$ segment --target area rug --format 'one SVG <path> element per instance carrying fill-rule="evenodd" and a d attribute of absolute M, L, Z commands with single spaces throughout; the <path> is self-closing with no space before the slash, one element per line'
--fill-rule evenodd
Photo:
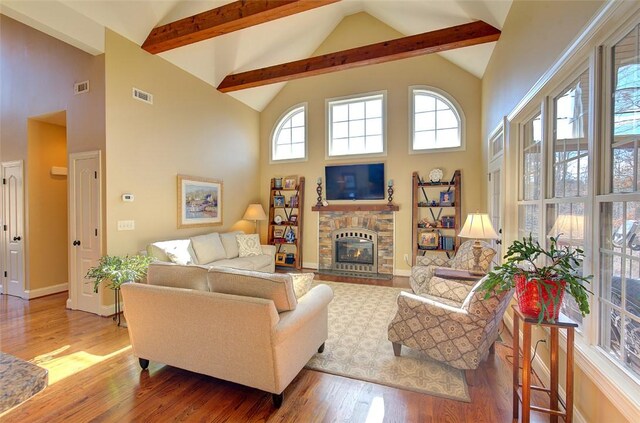
<path fill-rule="evenodd" d="M 11 355 L 0 352 L 0 415 L 15 406 L 25 401 L 43 389 L 47 386 L 47 381 L 48 371 L 36 365 L 18 358 Z"/>
<path fill-rule="evenodd" d="M 468 390 L 462 371 L 432 360 L 418 351 L 403 347 L 400 358 L 394 355 L 391 343 L 387 338 L 387 326 L 395 315 L 397 308 L 396 299 L 401 289 L 397 288 L 319 281 L 314 281 L 314 285 L 321 283 L 328 285 L 333 289 L 334 298 L 329 307 L 329 336 L 323 353 L 316 354 L 307 364 L 307 368 L 333 374 L 460 401 L 470 402 Z"/>

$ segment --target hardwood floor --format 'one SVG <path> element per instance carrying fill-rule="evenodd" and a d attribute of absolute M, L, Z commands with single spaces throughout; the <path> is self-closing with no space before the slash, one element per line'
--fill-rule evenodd
<path fill-rule="evenodd" d="M 509 361 L 511 339 L 506 331 L 502 336 L 506 344 L 498 344 L 494 354 L 478 370 L 475 386 L 470 386 L 471 403 L 464 403 L 303 369 L 284 392 L 285 399 L 281 409 L 273 409 L 270 394 L 232 383 L 152 362 L 148 371 L 141 371 L 137 358 L 131 354 L 127 329 L 116 326 L 111 319 L 65 309 L 66 292 L 28 301 L 0 294 L 0 350 L 26 360 L 31 360 L 50 369 L 50 384 L 45 390 L 0 418 L 1 422 L 117 422 L 138 421 L 151 422 L 182 421 L 249 422 L 511 422 L 511 365 Z M 371 281 L 367 283 L 400 286 L 407 283 L 405 278 L 395 278 L 391 281 Z M 534 421 L 548 421 L 546 417 L 534 417 Z"/>

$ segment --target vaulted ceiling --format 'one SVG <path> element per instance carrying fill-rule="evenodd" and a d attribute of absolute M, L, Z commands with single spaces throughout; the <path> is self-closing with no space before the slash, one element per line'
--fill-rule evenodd
<path fill-rule="evenodd" d="M 161 57 L 217 88 L 227 75 L 309 58 L 343 18 L 354 13 L 365 12 L 385 23 L 406 36 L 414 35 L 481 20 L 501 30 L 511 4 L 510 0 L 343 0 L 160 53 Z M 230 3 L 230 0 L 33 0 L 0 0 L 0 12 L 94 55 L 104 53 L 104 30 L 108 28 L 139 45 L 143 44 L 154 28 Z M 495 45 L 492 41 L 484 44 L 437 53 L 478 77 L 482 77 Z M 262 110 L 286 83 L 279 83 L 228 93 L 258 111 Z"/>

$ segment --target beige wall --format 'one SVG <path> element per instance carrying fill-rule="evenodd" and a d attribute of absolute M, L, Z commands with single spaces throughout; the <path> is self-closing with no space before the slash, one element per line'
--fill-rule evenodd
<path fill-rule="evenodd" d="M 215 88 L 190 75 L 159 57 L 148 54 L 138 46 L 113 32 L 106 31 L 106 121 L 107 129 L 106 168 L 107 182 L 106 199 L 107 253 L 112 254 L 131 254 L 143 249 L 149 242 L 166 239 L 185 238 L 198 234 L 229 229 L 233 226 L 252 232 L 254 224 L 240 220 L 248 204 L 259 200 L 258 183 L 258 113 L 229 96 L 217 92 Z M 223 180 L 223 225 L 209 228 L 177 229 L 177 173 Z M 132 98 L 132 86 L 154 94 L 154 104 L 150 105 Z M 117 220 L 135 220 L 135 231 L 117 231 Z M 123 193 L 134 193 L 135 201 L 127 204 L 120 199 Z"/>
<path fill-rule="evenodd" d="M 395 269 L 407 272 L 409 268 L 403 260 L 404 253 L 411 257 L 411 175 L 414 170 L 426 176 L 430 170 L 436 167 L 442 168 L 446 178 L 451 178 L 455 169 L 461 169 L 463 180 L 463 219 L 467 212 L 483 209 L 484 199 L 480 194 L 483 180 L 480 161 L 480 80 L 437 55 L 425 56 L 303 79 L 289 82 L 260 115 L 260 169 L 260 192 L 263 206 L 268 208 L 269 180 L 275 176 L 297 175 L 306 177 L 304 237 L 304 262 L 308 265 L 317 265 L 318 213 L 310 211 L 316 200 L 316 178 L 324 175 L 324 165 L 342 163 L 385 162 L 385 177 L 393 179 L 395 184 L 394 202 L 400 205 L 400 210 L 396 215 Z M 387 90 L 387 157 L 367 159 L 325 160 L 326 127 L 325 120 L 325 99 L 381 90 Z M 461 106 L 466 117 L 466 151 L 460 152 L 408 155 L 409 141 L 409 85 L 429 85 L 448 92 Z M 288 108 L 302 102 L 308 102 L 308 161 L 296 163 L 269 164 L 271 133 L 276 122 Z M 314 54 L 321 54 L 403 36 L 364 12 L 344 18 Z M 266 239 L 267 224 L 262 227 L 262 237 Z"/>
<path fill-rule="evenodd" d="M 512 6 L 504 26 L 501 38 L 493 54 L 482 82 L 483 141 L 487 139 L 490 132 L 494 130 L 504 115 L 508 115 L 537 81 L 557 60 L 561 54 L 580 33 L 585 26 L 602 5 L 603 1 L 525 1 L 515 0 Z M 627 421 L 598 387 L 598 382 L 590 379 L 576 365 L 574 402 L 576 407 L 587 422 L 623 422 Z M 545 345 L 541 344 L 538 351 L 548 369 L 549 366 L 549 351 Z M 533 342 L 547 338 L 546 332 L 540 329 L 534 329 Z M 507 219 L 515 220 L 516 208 L 508 208 L 505 212 Z M 561 351 L 561 381 L 564 380 L 565 364 L 565 355 Z M 483 163 L 486 163 L 486 146 L 484 156 Z M 511 163 L 507 165 L 513 170 L 515 166 Z"/>
<path fill-rule="evenodd" d="M 66 136 L 66 127 L 29 119 L 28 126 L 28 162 L 27 177 L 29 181 L 28 204 L 28 229 L 26 254 L 29 258 L 30 290 L 68 283 L 68 253 L 67 196 L 67 176 L 51 175 L 51 166 L 67 167 Z"/>
<path fill-rule="evenodd" d="M 28 157 L 28 118 L 45 115 L 55 112 L 66 111 L 67 123 L 67 153 L 103 149 L 105 141 L 104 74 L 104 56 L 93 56 L 0 14 L 0 161 L 25 160 L 25 200 L 30 198 L 31 161 Z M 30 254 L 25 254 L 25 289 L 30 290 L 39 287 L 41 278 L 34 280 L 34 286 L 30 286 L 31 276 L 29 271 L 32 267 Z M 26 247 L 40 249 L 43 245 L 35 245 L 39 238 L 29 239 L 33 232 L 28 217 L 25 221 Z M 73 95 L 74 83 L 90 80 L 90 92 L 82 95 Z M 27 202 L 27 210 L 38 206 Z M 54 283 L 65 282 L 67 277 Z"/>

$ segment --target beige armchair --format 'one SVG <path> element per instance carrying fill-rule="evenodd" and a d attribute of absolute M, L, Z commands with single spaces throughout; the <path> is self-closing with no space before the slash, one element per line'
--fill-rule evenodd
<path fill-rule="evenodd" d="M 493 349 L 493 345 L 498 336 L 498 329 L 513 292 L 506 292 L 484 299 L 485 291 L 478 290 L 482 280 L 478 282 L 470 289 L 468 285 L 460 281 L 446 280 L 435 277 L 437 283 L 420 296 L 402 291 L 397 299 L 398 311 L 388 328 L 388 339 L 392 342 L 395 355 L 400 356 L 402 345 L 421 351 L 431 358 L 459 369 L 474 371 Z M 467 380 L 472 384 L 474 374 L 467 371 Z M 458 299 L 465 289 L 468 293 L 463 300 Z M 448 285 L 449 289 L 443 289 L 443 285 Z"/>
<path fill-rule="evenodd" d="M 473 249 L 474 240 L 469 240 L 462 244 L 453 258 L 449 259 L 439 256 L 418 256 L 416 259 L 416 265 L 412 267 L 410 279 L 410 285 L 415 294 L 421 294 L 427 290 L 427 285 L 433 276 L 436 267 L 444 267 L 461 270 L 471 270 L 474 264 Z M 483 272 L 487 272 L 494 257 L 496 252 L 487 242 L 480 241 L 482 247 L 479 264 Z"/>

